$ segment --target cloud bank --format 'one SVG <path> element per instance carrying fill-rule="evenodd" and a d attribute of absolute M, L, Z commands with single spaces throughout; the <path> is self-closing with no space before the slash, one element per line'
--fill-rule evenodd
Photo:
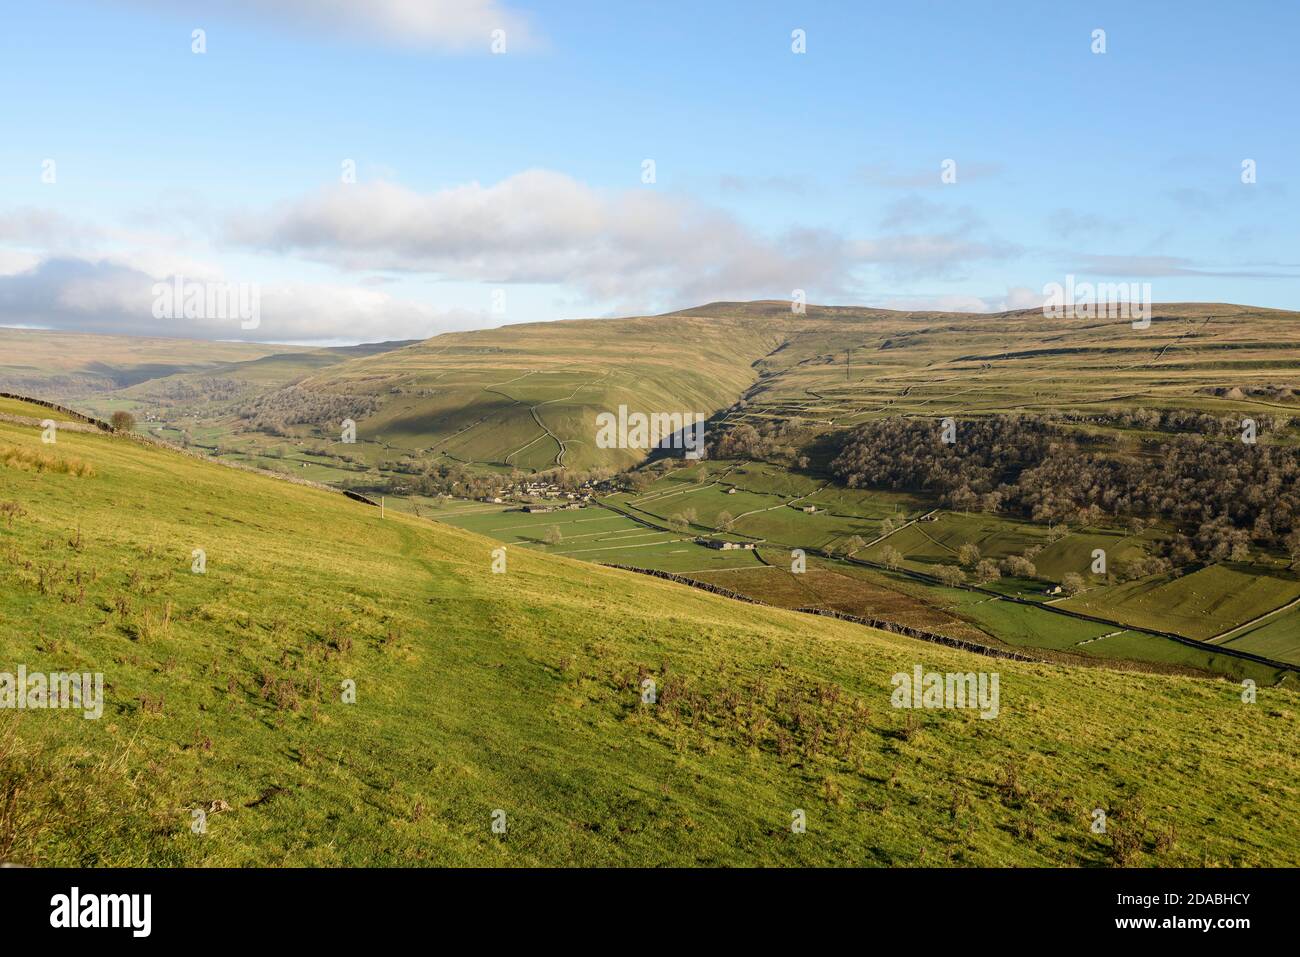
<path fill-rule="evenodd" d="M 278 342 L 373 341 L 427 337 L 453 329 L 477 328 L 490 324 L 485 313 L 442 311 L 393 297 L 372 287 L 293 283 L 256 286 L 261 323 L 254 329 L 244 329 L 237 314 L 184 316 L 179 309 L 170 311 L 174 317 L 155 315 L 156 286 L 173 284 L 178 274 L 152 271 L 111 260 L 62 256 L 45 259 L 0 278 L 0 322 L 9 325 L 111 334 Z M 208 270 L 179 274 L 185 282 L 224 284 L 221 274 Z"/>
<path fill-rule="evenodd" d="M 424 194 L 389 182 L 333 186 L 272 209 L 231 220 L 225 238 L 237 244 L 310 259 L 350 270 L 388 270 L 424 273 L 442 279 L 498 283 L 549 283 L 571 285 L 590 300 L 647 308 L 650 303 L 696 303 L 707 300 L 788 296 L 795 288 L 823 298 L 861 292 L 854 270 L 872 264 L 896 273 L 941 275 L 980 259 L 1005 258 L 1018 253 L 1014 245 L 974 238 L 970 222 L 945 231 L 894 232 L 871 239 L 852 239 L 833 230 L 792 228 L 773 237 L 756 231 L 723 210 L 655 189 L 608 191 L 596 189 L 555 171 L 528 170 L 491 185 L 474 182 Z"/>

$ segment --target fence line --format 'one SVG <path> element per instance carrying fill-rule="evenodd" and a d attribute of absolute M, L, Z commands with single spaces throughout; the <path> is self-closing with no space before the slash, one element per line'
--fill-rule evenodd
<path fill-rule="evenodd" d="M 6 392 L 0 392 L 0 398 L 17 400 L 47 408 L 69 416 L 81 422 L 94 425 L 100 430 L 110 432 L 116 431 L 109 423 L 55 403 L 23 395 Z"/>

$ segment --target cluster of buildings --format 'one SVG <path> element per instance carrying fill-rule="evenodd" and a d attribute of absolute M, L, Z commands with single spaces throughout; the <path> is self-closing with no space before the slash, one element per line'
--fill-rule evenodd
<path fill-rule="evenodd" d="M 597 495 L 618 491 L 616 483 L 608 480 L 583 482 L 575 491 L 567 491 L 557 484 L 530 480 L 506 487 L 498 493 L 480 497 L 479 501 L 494 504 L 505 504 L 515 502 L 527 502 L 526 511 L 543 511 L 571 507 L 580 507 L 580 504 L 565 505 L 564 503 L 588 503 Z M 536 500 L 558 503 L 550 508 L 531 507 Z"/>
<path fill-rule="evenodd" d="M 694 541 L 696 543 L 712 549 L 725 550 L 739 549 L 744 550 L 752 550 L 756 547 L 756 543 L 752 542 L 738 542 L 706 537 L 697 537 Z"/>

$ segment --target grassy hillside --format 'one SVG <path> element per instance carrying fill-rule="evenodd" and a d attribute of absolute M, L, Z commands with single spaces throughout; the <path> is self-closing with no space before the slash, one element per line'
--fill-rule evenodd
<path fill-rule="evenodd" d="M 0 391 L 35 393 L 53 401 L 123 388 L 163 376 L 207 371 L 225 364 L 250 360 L 276 353 L 307 351 L 301 347 L 248 343 L 101 335 L 54 331 L 0 328 L 0 374 Z"/>
<path fill-rule="evenodd" d="M 331 366 L 403 346 L 407 341 L 320 348 L 290 345 L 118 336 L 21 329 L 0 329 L 0 349 L 11 359 L 0 362 L 0 390 L 39 396 L 105 419 L 118 410 L 130 411 L 145 429 L 173 441 L 196 441 L 215 449 L 216 440 L 230 434 L 239 423 L 230 411 L 250 398 L 283 388 Z"/>
<path fill-rule="evenodd" d="M 744 416 L 755 423 L 774 418 L 798 417 L 813 425 L 847 427 L 881 415 L 956 416 L 999 412 L 1073 409 L 1192 408 L 1220 415 L 1294 411 L 1300 407 L 1294 395 L 1271 395 L 1272 387 L 1294 384 L 1296 313 L 1248 306 L 1199 304 L 1155 304 L 1150 328 L 1134 329 L 1123 319 L 1047 319 L 1037 310 L 985 315 L 903 313 L 809 306 L 806 325 L 761 364 L 762 381 L 749 395 Z M 765 316 L 779 310 L 779 304 L 717 304 L 690 312 L 724 316 Z"/>
<path fill-rule="evenodd" d="M 374 395 L 382 402 L 378 412 L 358 422 L 358 443 L 379 442 L 387 449 L 443 453 L 458 460 L 509 465 L 525 469 L 621 467 L 637 463 L 645 454 L 632 449 L 601 450 L 595 446 L 596 415 L 626 405 L 633 411 L 700 412 L 710 415 L 732 404 L 758 377 L 751 366 L 784 341 L 783 323 L 666 317 L 608 320 L 587 320 L 508 326 L 500 329 L 442 335 L 417 345 L 332 368 L 304 382 L 302 387 L 333 394 Z"/>
<path fill-rule="evenodd" d="M 367 397 L 375 406 L 358 417 L 356 456 L 378 467 L 407 455 L 524 469 L 626 467 L 643 457 L 634 451 L 595 448 L 595 415 L 626 403 L 631 410 L 725 412 L 725 423 L 790 423 L 814 433 L 840 430 L 886 415 L 960 416 L 1012 411 L 1124 412 L 1134 408 L 1193 409 L 1220 415 L 1283 415 L 1300 409 L 1294 388 L 1296 313 L 1227 304 L 1158 304 L 1148 329 L 1133 330 L 1127 320 L 1046 318 L 1035 310 L 999 314 L 917 313 L 853 307 L 810 306 L 798 316 L 783 302 L 716 303 L 663 316 L 525 324 L 435 337 L 425 342 L 325 350 L 0 330 L 21 362 L 0 367 L 0 387 L 64 400 L 77 392 L 69 383 L 123 390 L 93 401 L 98 412 L 120 407 L 159 414 L 169 425 L 198 416 L 205 439 L 235 439 L 256 454 L 259 437 L 224 404 L 205 405 L 215 381 L 242 396 L 298 383 L 307 394 Z M 337 441 L 339 423 L 329 420 L 290 430 L 297 434 Z"/>
<path fill-rule="evenodd" d="M 231 469 L 117 436 L 68 432 L 44 446 L 36 429 L 0 422 L 0 534 L 0 670 L 102 670 L 108 686 L 105 714 L 97 722 L 63 711 L 0 711 L 0 859 L 39 864 L 769 864 L 920 865 L 1300 864 L 1299 695 L 1267 686 L 1247 705 L 1232 682 L 1021 663 L 978 657 L 844 623 L 729 601 L 686 587 L 508 545 L 507 573 L 491 573 L 491 539 L 389 510 L 386 516 L 340 495 Z M 902 711 L 890 707 L 891 675 L 919 664 L 936 671 L 998 671 L 1002 712 L 987 722 L 969 711 Z M 208 809 L 207 834 L 191 833 L 192 810 Z M 657 703 L 641 704 L 641 681 L 657 682 Z M 207 552 L 206 575 L 190 572 L 194 548 Z M 1090 831 L 1096 807 L 1109 815 L 1106 835 Z M 793 810 L 806 811 L 807 834 L 791 833 Z M 356 704 L 339 700 L 343 681 L 356 681 Z M 491 830 L 496 809 L 505 811 L 506 834 Z"/>
<path fill-rule="evenodd" d="M 363 397 L 374 406 L 358 415 L 357 445 L 348 453 L 385 473 L 404 458 L 536 471 L 561 466 L 574 470 L 629 467 L 644 458 L 637 450 L 595 448 L 596 415 L 625 403 L 632 411 L 720 413 L 714 424 L 782 425 L 803 430 L 806 439 L 888 415 L 961 416 L 1013 411 L 1123 412 L 1136 408 L 1191 409 L 1222 415 L 1280 415 L 1300 408 L 1292 382 L 1296 313 L 1231 305 L 1169 304 L 1156 306 L 1150 328 L 1136 331 L 1124 320 L 1046 319 L 1038 310 L 988 315 L 899 312 L 866 308 L 810 306 L 797 316 L 785 302 L 717 303 L 664 316 L 538 323 L 443 335 L 418 344 L 322 369 L 299 383 L 305 395 Z M 223 419 L 216 432 L 237 438 L 251 455 L 266 443 L 242 421 Z M 339 424 L 331 419 L 289 429 L 298 439 L 337 441 Z"/>

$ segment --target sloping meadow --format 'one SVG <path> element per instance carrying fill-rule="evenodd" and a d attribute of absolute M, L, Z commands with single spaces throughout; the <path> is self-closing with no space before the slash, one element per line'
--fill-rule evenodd
<path fill-rule="evenodd" d="M 376 509 L 338 495 L 216 465 L 117 436 L 67 433 L 45 446 L 37 429 L 0 422 L 0 443 L 87 462 L 88 472 L 0 468 L 0 674 L 103 674 L 102 716 L 43 706 L 0 708 L 0 860 L 31 864 L 190 865 L 1032 864 L 1300 864 L 1299 695 L 1289 689 L 1260 687 L 1252 703 L 1233 682 L 1055 667 L 974 656 L 844 623 L 730 601 L 675 584 L 506 546 L 459 529 Z M 996 718 L 969 707 L 895 707 L 897 680 L 920 665 L 925 672 L 997 675 Z"/>

